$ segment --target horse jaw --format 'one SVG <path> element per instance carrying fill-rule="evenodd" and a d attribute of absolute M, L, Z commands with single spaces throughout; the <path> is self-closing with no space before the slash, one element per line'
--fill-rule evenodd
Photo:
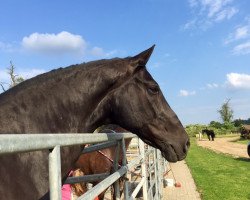
<path fill-rule="evenodd" d="M 171 126 L 168 126 L 168 130 L 165 126 L 165 124 L 158 124 L 156 125 L 153 120 L 153 122 L 149 123 L 145 126 L 142 129 L 140 136 L 144 142 L 160 150 L 164 158 L 170 162 L 175 162 L 183 160 L 186 157 L 188 149 L 190 145 L 189 139 L 184 129 L 178 128 L 171 129 Z M 182 127 L 181 123 L 178 127 Z M 150 135 L 154 135 L 154 137 L 150 137 Z M 187 136 L 183 138 L 185 139 L 180 139 L 184 136 Z"/>

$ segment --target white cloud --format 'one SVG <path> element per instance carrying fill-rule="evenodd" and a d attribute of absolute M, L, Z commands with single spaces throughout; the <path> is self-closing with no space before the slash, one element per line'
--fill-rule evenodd
<path fill-rule="evenodd" d="M 117 51 L 115 50 L 109 52 L 105 52 L 103 49 L 103 48 L 98 47 L 94 47 L 90 50 L 90 54 L 97 57 L 110 57 L 117 53 Z"/>
<path fill-rule="evenodd" d="M 246 38 L 248 35 L 249 37 L 250 26 L 242 26 L 244 27 L 240 27 L 236 29 L 235 34 L 235 38 L 236 40 Z"/>
<path fill-rule="evenodd" d="M 12 45 L 14 44 L 6 43 L 0 41 L 0 51 L 8 52 L 12 52 L 16 50 L 16 48 Z"/>
<path fill-rule="evenodd" d="M 91 54 L 95 56 L 104 56 L 105 54 L 102 48 L 98 47 L 93 47 L 91 51 Z"/>
<path fill-rule="evenodd" d="M 243 55 L 250 54 L 250 41 L 245 41 L 247 42 L 238 45 L 233 48 L 232 53 L 235 55 Z"/>
<path fill-rule="evenodd" d="M 198 0 L 189 0 L 189 6 L 192 7 L 196 7 L 198 4 Z"/>
<path fill-rule="evenodd" d="M 25 70 L 17 72 L 17 74 L 25 79 L 28 79 L 34 77 L 38 75 L 47 72 L 43 69 L 34 69 L 36 68 L 33 69 Z"/>
<path fill-rule="evenodd" d="M 189 21 L 185 24 L 184 24 L 183 28 L 184 30 L 191 29 L 196 27 L 197 21 L 196 19 L 193 19 Z"/>
<path fill-rule="evenodd" d="M 152 64 L 151 67 L 154 68 L 158 68 L 162 66 L 162 63 L 160 62 L 156 62 Z"/>
<path fill-rule="evenodd" d="M 191 96 L 196 94 L 196 91 L 191 91 L 183 90 L 184 89 L 180 90 L 179 95 L 180 96 Z"/>
<path fill-rule="evenodd" d="M 217 22 L 221 21 L 225 19 L 229 19 L 235 15 L 238 11 L 236 8 L 230 7 L 232 8 L 228 8 L 223 10 L 216 15 L 215 20 Z"/>
<path fill-rule="evenodd" d="M 210 83 L 206 85 L 208 89 L 212 89 L 220 87 L 219 86 L 219 85 L 215 83 Z"/>
<path fill-rule="evenodd" d="M 22 44 L 23 48 L 32 52 L 42 53 L 49 54 L 57 54 L 74 53 L 72 54 L 78 53 L 82 54 L 86 48 L 87 45 L 85 41 L 82 37 L 83 36 L 73 34 L 65 31 L 63 31 L 57 34 L 51 33 L 53 34 L 45 33 L 32 33 L 31 35 L 27 36 L 22 39 Z"/>
<path fill-rule="evenodd" d="M 250 89 L 250 75 L 248 74 L 231 73 L 230 73 L 226 75 L 227 77 L 227 84 L 229 88 L 236 89 Z"/>
<path fill-rule="evenodd" d="M 170 54 L 169 53 L 165 53 L 164 56 L 165 57 L 170 57 Z"/>
<path fill-rule="evenodd" d="M 250 20 L 248 19 L 247 18 L 247 23 L 242 24 L 235 27 L 234 31 L 231 33 L 229 35 L 225 41 L 223 42 L 226 44 L 227 44 L 238 41 L 239 40 L 245 39 L 250 37 Z"/>
<path fill-rule="evenodd" d="M 235 27 L 233 32 L 230 33 L 228 37 L 224 40 L 224 44 L 227 45 L 234 43 L 234 46 L 231 52 L 235 55 L 242 55 L 249 54 L 250 52 L 250 39 L 249 41 L 250 35 L 250 19 L 248 18 L 246 18 L 244 23 Z M 239 43 L 240 42 L 242 43 Z"/>
<path fill-rule="evenodd" d="M 204 9 L 207 13 L 207 16 L 210 18 L 215 17 L 215 19 L 218 15 L 219 14 L 225 12 L 223 13 L 227 13 L 227 10 L 232 8 L 234 7 L 226 7 L 233 1 L 231 0 L 201 0 L 200 2 L 203 10 Z"/>
<path fill-rule="evenodd" d="M 248 98 L 240 98 L 240 99 L 235 98 L 231 100 L 231 102 L 234 112 L 234 118 L 237 119 L 241 118 L 242 119 L 248 119 L 249 117 L 250 103 L 250 99 Z"/>
<path fill-rule="evenodd" d="M 7 70 L 0 70 L 0 80 L 1 84 L 3 82 L 5 82 L 3 83 L 8 82 L 9 78 L 9 75 L 7 74 Z"/>
<path fill-rule="evenodd" d="M 19 76 L 25 78 L 23 79 L 28 79 L 38 75 L 47 72 L 43 69 L 39 69 L 33 68 L 34 69 L 20 70 L 15 73 L 16 74 Z M 4 83 L 8 84 L 10 80 L 10 77 L 7 71 L 8 70 L 0 70 L 0 82 L 2 83 Z"/>
<path fill-rule="evenodd" d="M 205 30 L 211 26 L 215 23 L 217 23 L 222 22 L 222 21 L 231 19 L 234 15 L 238 13 L 238 9 L 236 8 L 232 5 L 233 1 L 234 0 L 189 0 L 189 5 L 192 11 L 193 15 L 193 19 L 189 20 L 183 27 L 184 30 L 188 29 L 197 28 L 204 30 Z"/>
<path fill-rule="evenodd" d="M 19 71 L 15 74 L 19 76 L 17 77 L 21 77 L 25 79 L 26 80 L 35 76 L 46 72 L 45 70 L 41 69 L 34 69 L 36 68 L 32 69 Z M 1 70 L 0 68 L 0 82 L 4 89 L 3 90 L 1 86 L 0 89 L 0 93 L 9 88 L 10 82 L 10 77 L 7 71 L 8 70 Z"/>
<path fill-rule="evenodd" d="M 105 57 L 103 58 L 111 57 L 118 53 L 118 50 L 105 51 L 103 48 L 95 46 L 93 47 L 89 45 L 89 42 L 86 42 L 82 36 L 70 33 L 71 32 L 63 31 L 57 34 L 53 33 L 33 33 L 28 36 L 23 37 L 22 41 L 17 43 L 15 42 L 9 43 L 5 43 L 0 41 L 0 51 L 9 52 L 17 52 L 21 53 L 28 52 L 46 55 L 47 56 L 63 55 L 67 54 L 69 55 L 84 56 Z"/>

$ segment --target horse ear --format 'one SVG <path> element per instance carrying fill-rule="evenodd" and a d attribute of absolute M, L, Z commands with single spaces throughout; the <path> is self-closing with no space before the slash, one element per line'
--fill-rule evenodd
<path fill-rule="evenodd" d="M 134 63 L 136 67 L 139 66 L 145 66 L 147 63 L 154 49 L 155 45 L 153 45 L 153 46 L 146 50 L 133 57 L 132 58 L 133 65 Z"/>

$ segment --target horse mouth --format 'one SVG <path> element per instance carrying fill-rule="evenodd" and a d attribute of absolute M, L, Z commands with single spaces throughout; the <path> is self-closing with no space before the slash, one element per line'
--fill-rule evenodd
<path fill-rule="evenodd" d="M 172 144 L 166 143 L 161 142 L 160 149 L 159 147 L 160 151 L 161 149 L 162 155 L 167 161 L 171 162 L 175 162 L 180 161 L 184 159 L 185 159 L 185 158 L 187 154 L 183 152 L 184 153 L 180 153 L 179 149 L 178 151 L 176 146 L 175 148 Z"/>
<path fill-rule="evenodd" d="M 143 139 L 144 142 L 151 146 L 160 150 L 162 154 L 162 155 L 167 161 L 171 162 L 175 162 L 180 161 L 184 159 L 185 159 L 186 155 L 186 153 L 182 154 L 179 154 L 175 147 L 172 145 L 171 144 L 160 141 L 158 141 L 158 145 L 156 145 L 150 141 L 145 139 Z"/>
<path fill-rule="evenodd" d="M 180 159 L 173 146 L 171 145 L 166 145 L 168 146 L 163 149 L 165 150 L 161 150 L 162 154 L 162 155 L 167 161 L 172 162 L 176 162 L 180 160 L 183 160 L 181 159 Z"/>

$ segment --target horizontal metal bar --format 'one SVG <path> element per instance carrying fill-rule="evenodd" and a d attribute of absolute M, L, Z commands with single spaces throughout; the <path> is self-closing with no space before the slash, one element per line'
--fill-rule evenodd
<path fill-rule="evenodd" d="M 103 180 L 109 176 L 111 174 L 107 173 L 103 173 L 101 174 L 85 175 L 84 176 L 72 177 L 68 177 L 64 183 L 65 184 L 73 184 L 83 182 L 91 182 Z"/>
<path fill-rule="evenodd" d="M 110 141 L 102 143 L 98 144 L 95 144 L 85 148 L 84 149 L 82 152 L 82 154 L 87 153 L 88 153 L 99 150 L 107 148 L 114 146 L 118 145 L 117 144 L 117 141 Z"/>
<path fill-rule="evenodd" d="M 95 186 L 77 199 L 78 200 L 86 200 L 93 199 L 101 193 L 107 188 L 111 185 L 122 176 L 127 172 L 128 168 L 126 166 L 122 166 L 120 169 L 112 174 L 107 178 Z"/>
<path fill-rule="evenodd" d="M 108 141 L 109 140 L 118 140 L 122 137 L 127 138 L 132 138 L 137 136 L 131 133 L 114 133 L 104 134 L 106 133 L 98 134 L 87 133 L 81 134 L 77 134 L 0 134 L 0 154 L 12 153 L 17 152 L 24 152 L 40 150 L 53 148 L 58 145 L 63 146 L 70 146 L 84 144 L 89 144 Z"/>
<path fill-rule="evenodd" d="M 142 156 L 141 155 L 139 156 L 131 161 L 129 161 L 131 162 L 127 164 L 128 170 L 131 170 L 136 164 L 140 164 L 142 161 Z"/>

